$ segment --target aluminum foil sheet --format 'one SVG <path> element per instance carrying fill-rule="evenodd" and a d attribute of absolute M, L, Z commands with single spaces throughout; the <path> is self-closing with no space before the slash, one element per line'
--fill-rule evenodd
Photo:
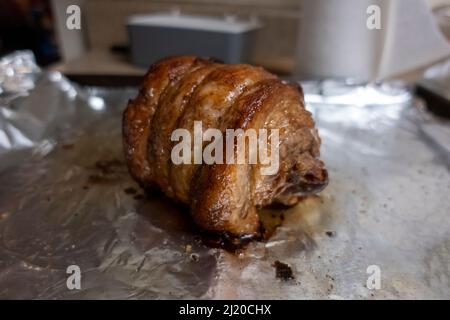
<path fill-rule="evenodd" d="M 280 225 L 268 241 L 251 243 L 238 253 L 208 247 L 193 229 L 187 212 L 158 194 L 145 195 L 128 175 L 122 155 L 121 136 L 121 114 L 128 98 L 136 94 L 136 89 L 81 88 L 69 82 L 61 74 L 31 70 L 33 85 L 14 98 L 0 94 L 0 298 L 67 299 L 130 299 L 208 298 L 245 299 L 318 299 L 450 298 L 450 187 L 449 158 L 445 148 L 439 141 L 449 141 L 448 129 L 450 125 L 427 114 L 406 90 L 380 91 L 393 97 L 393 103 L 375 103 L 372 88 L 344 86 L 336 94 L 351 96 L 350 100 L 330 101 L 319 98 L 326 96 L 322 83 L 304 83 L 308 107 L 313 112 L 322 140 L 322 157 L 330 172 L 330 184 L 319 196 L 306 199 L 296 207 L 264 209 L 262 213 Z M 81 289 L 69 289 L 67 267 L 77 265 L 81 271 Z M 276 277 L 275 260 L 287 264 L 292 270 L 293 279 L 284 280 Z M 368 286 L 376 275 L 379 287 Z M 353 92 L 356 88 L 358 96 L 356 103 Z"/>

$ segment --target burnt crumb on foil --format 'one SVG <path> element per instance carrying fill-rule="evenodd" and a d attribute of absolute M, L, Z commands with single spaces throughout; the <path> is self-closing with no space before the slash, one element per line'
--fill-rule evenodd
<path fill-rule="evenodd" d="M 87 185 L 98 184 L 103 184 L 114 183 L 118 181 L 122 175 L 126 174 L 127 170 L 125 164 L 121 160 L 115 159 L 108 160 L 99 160 L 94 163 L 94 166 L 89 168 L 92 173 L 88 177 Z"/>
<path fill-rule="evenodd" d="M 101 174 L 106 175 L 112 174 L 117 172 L 119 167 L 120 168 L 124 166 L 123 162 L 117 159 L 113 159 L 109 160 L 100 160 L 95 162 L 95 167 Z"/>
<path fill-rule="evenodd" d="M 65 144 L 61 145 L 62 149 L 66 150 L 70 150 L 74 148 L 74 144 L 72 143 L 67 143 L 69 144 Z"/>
<path fill-rule="evenodd" d="M 124 191 L 125 193 L 129 195 L 133 195 L 137 193 L 137 190 L 136 189 L 132 187 L 127 187 L 129 188 L 125 188 Z"/>
<path fill-rule="evenodd" d="M 332 231 L 326 231 L 325 233 L 328 237 L 333 238 L 336 236 L 336 232 Z"/>
<path fill-rule="evenodd" d="M 275 268 L 276 274 L 276 278 L 278 278 L 284 281 L 292 280 L 295 279 L 293 272 L 291 268 L 288 264 L 281 262 L 278 260 L 276 260 L 273 264 L 272 266 Z"/>

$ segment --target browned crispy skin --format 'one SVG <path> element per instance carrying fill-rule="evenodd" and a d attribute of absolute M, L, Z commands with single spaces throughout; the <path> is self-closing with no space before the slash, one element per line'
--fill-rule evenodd
<path fill-rule="evenodd" d="M 129 101 L 128 105 L 123 115 L 123 143 L 127 162 L 131 175 L 143 186 L 149 185 L 150 181 L 151 168 L 148 163 L 147 158 L 147 146 L 152 119 L 159 102 L 160 97 L 168 84 L 174 81 L 187 71 L 193 65 L 198 58 L 194 56 L 182 56 L 180 57 L 172 57 L 164 59 L 152 65 L 144 78 L 144 82 L 140 89 L 139 94 L 135 99 Z"/>
<path fill-rule="evenodd" d="M 177 123 L 177 128 L 185 128 L 193 135 L 194 121 L 202 121 L 203 130 L 210 128 L 216 128 L 220 130 L 224 130 L 222 118 L 232 109 L 235 100 L 247 87 L 257 82 L 274 76 L 263 69 L 254 67 L 249 65 L 223 65 L 215 70 L 205 79 L 203 84 L 195 92 Z M 183 202 L 189 203 L 189 194 L 192 178 L 199 165 L 195 165 L 192 158 L 192 164 L 175 165 L 171 162 L 170 173 L 170 180 L 175 196 Z"/>
<path fill-rule="evenodd" d="M 162 98 L 160 103 L 161 107 L 156 110 L 153 121 L 158 124 L 152 128 L 149 142 L 148 157 L 149 161 L 155 169 L 153 178 L 160 188 L 165 190 L 171 197 L 173 193 L 171 184 L 169 182 L 169 177 L 171 142 L 171 134 L 177 127 L 177 121 L 181 116 L 187 104 L 190 100 L 196 89 L 204 80 L 209 74 L 220 66 L 217 64 L 203 62 L 196 68 L 182 78 L 177 84 L 170 87 Z"/>
<path fill-rule="evenodd" d="M 256 211 L 256 207 L 267 205 L 273 202 L 280 202 L 291 205 L 296 203 L 302 195 L 311 192 L 316 192 L 324 186 L 327 180 L 326 173 L 321 162 L 315 158 L 318 151 L 315 147 L 319 142 L 314 132 L 314 123 L 309 112 L 305 111 L 301 94 L 295 86 L 289 85 L 276 79 L 262 82 L 255 85 L 236 102 L 234 107 L 240 114 L 231 128 L 238 129 L 280 129 L 280 165 L 277 175 L 261 175 L 261 164 L 218 164 L 209 166 L 203 165 L 195 183 L 196 187 L 191 189 L 191 211 L 196 223 L 208 230 L 220 232 L 224 230 L 228 233 L 236 235 L 243 234 L 256 234 L 259 229 L 259 219 Z M 299 185 L 297 180 L 306 175 L 310 175 L 312 179 L 320 180 L 317 186 L 311 186 L 311 190 L 306 190 L 306 186 Z M 297 163 L 304 164 L 304 168 L 297 167 Z M 303 163 L 304 157 L 308 157 L 309 162 Z"/>
<path fill-rule="evenodd" d="M 278 202 L 289 205 L 297 203 L 302 196 L 320 191 L 327 183 L 328 177 L 323 163 L 318 159 L 320 142 L 311 114 L 305 110 L 303 96 L 300 87 L 283 82 L 263 69 L 246 65 L 224 65 L 190 57 L 169 58 L 155 64 L 149 72 L 138 97 L 130 102 L 124 114 L 124 143 L 128 165 L 133 176 L 143 185 L 157 185 L 166 195 L 189 206 L 195 222 L 207 231 L 225 233 L 234 236 L 257 235 L 259 231 L 259 219 L 256 208 Z M 185 127 L 192 134 L 195 121 L 202 121 L 203 129 L 216 128 L 223 132 L 227 129 L 268 129 L 279 129 L 279 169 L 274 175 L 262 175 L 260 170 L 265 164 L 189 164 L 175 165 L 170 158 L 172 148 L 176 142 L 170 141 L 172 130 Z M 152 92 L 151 99 L 145 92 Z"/>

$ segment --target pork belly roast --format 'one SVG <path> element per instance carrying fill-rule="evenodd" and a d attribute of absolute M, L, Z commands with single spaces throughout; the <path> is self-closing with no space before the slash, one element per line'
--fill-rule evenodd
<path fill-rule="evenodd" d="M 321 191 L 328 183 L 328 175 L 323 163 L 318 159 L 320 142 L 311 114 L 305 110 L 303 93 L 299 85 L 284 82 L 262 68 L 244 64 L 228 65 L 192 56 L 179 56 L 164 59 L 152 65 L 146 75 L 137 97 L 129 102 L 123 116 L 123 142 L 127 164 L 132 177 L 145 189 L 158 188 L 171 198 L 188 206 L 195 223 L 206 231 L 226 234 L 234 237 L 255 236 L 261 231 L 257 209 L 275 203 L 294 205 L 306 195 Z M 263 163 L 237 163 L 221 162 L 211 164 L 195 162 L 176 164 L 171 157 L 173 147 L 178 143 L 171 138 L 175 129 L 182 128 L 193 134 L 196 121 L 201 121 L 203 131 L 209 128 L 217 129 L 224 133 L 228 129 L 256 130 L 265 129 L 269 132 L 278 129 L 277 151 L 279 155 L 278 170 L 272 174 L 262 174 Z M 233 139 L 229 143 L 237 144 L 238 139 Z M 270 154 L 270 142 L 265 150 Z M 232 147 L 232 152 L 237 152 L 237 148 Z M 201 149 L 208 143 L 202 142 Z"/>

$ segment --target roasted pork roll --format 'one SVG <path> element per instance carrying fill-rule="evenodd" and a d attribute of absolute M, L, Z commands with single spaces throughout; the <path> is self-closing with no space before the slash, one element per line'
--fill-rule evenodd
<path fill-rule="evenodd" d="M 260 223 L 257 212 L 258 208 L 275 203 L 294 205 L 304 196 L 321 191 L 329 180 L 323 162 L 318 159 L 320 140 L 311 115 L 305 108 L 302 90 L 298 85 L 284 82 L 262 68 L 244 64 L 228 65 L 192 56 L 180 56 L 163 59 L 150 67 L 137 97 L 129 102 L 123 116 L 123 141 L 126 158 L 130 173 L 143 188 L 150 189 L 158 188 L 171 198 L 188 206 L 195 223 L 206 231 L 237 237 L 259 235 Z"/>

